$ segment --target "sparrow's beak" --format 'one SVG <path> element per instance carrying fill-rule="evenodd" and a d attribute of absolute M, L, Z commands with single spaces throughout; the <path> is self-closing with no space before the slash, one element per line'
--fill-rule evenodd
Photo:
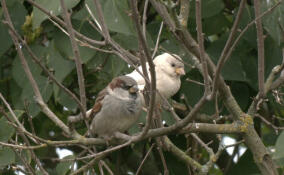
<path fill-rule="evenodd" d="M 176 68 L 175 71 L 176 74 L 179 75 L 185 75 L 185 73 L 184 68 L 180 67 L 181 68 Z"/>
<path fill-rule="evenodd" d="M 137 93 L 139 89 L 138 88 L 137 86 L 132 86 L 129 90 L 130 93 L 132 94 Z"/>

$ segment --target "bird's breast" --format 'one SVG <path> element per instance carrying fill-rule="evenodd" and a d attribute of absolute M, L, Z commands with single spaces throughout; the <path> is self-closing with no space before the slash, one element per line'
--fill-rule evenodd
<path fill-rule="evenodd" d="M 157 79 L 157 88 L 162 95 L 166 98 L 169 98 L 175 94 L 176 94 L 179 89 L 181 84 L 180 79 L 176 77 L 164 76 L 163 77 L 159 77 L 159 79 Z"/>

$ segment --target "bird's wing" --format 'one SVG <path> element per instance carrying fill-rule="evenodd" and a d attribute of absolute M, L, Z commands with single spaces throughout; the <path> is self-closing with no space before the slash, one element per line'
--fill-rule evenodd
<path fill-rule="evenodd" d="M 92 118 L 101 110 L 102 106 L 102 102 L 104 98 L 108 93 L 106 88 L 101 91 L 99 93 L 97 97 L 94 105 L 92 109 L 91 108 L 91 112 L 89 116 L 91 118 Z"/>
<path fill-rule="evenodd" d="M 126 75 L 127 76 L 128 76 L 134 79 L 137 83 L 138 84 L 138 88 L 141 90 L 143 90 L 145 85 L 145 81 L 142 75 L 135 70 L 134 71 Z M 147 62 L 146 67 L 147 70 L 149 76 L 150 73 L 149 72 L 149 66 Z M 138 69 L 141 73 L 143 72 L 142 69 L 141 65 L 140 67 L 139 65 Z"/>

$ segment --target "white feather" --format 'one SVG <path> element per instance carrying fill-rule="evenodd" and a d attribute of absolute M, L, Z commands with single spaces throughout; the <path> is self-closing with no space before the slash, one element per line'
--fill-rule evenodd
<path fill-rule="evenodd" d="M 181 84 L 180 78 L 181 77 L 176 75 L 175 70 L 171 65 L 172 62 L 183 68 L 183 63 L 182 63 L 175 58 L 175 57 L 180 58 L 176 55 L 174 57 L 167 53 L 165 53 L 155 57 L 154 61 L 156 76 L 156 85 L 157 89 L 165 98 L 169 98 L 175 94 L 179 89 Z M 137 82 L 139 90 L 141 91 L 143 90 L 145 85 L 145 81 L 143 77 L 135 70 L 129 74 L 125 75 L 131 77 Z M 149 67 L 148 63 L 146 65 L 149 77 L 150 76 Z M 142 72 L 142 68 L 140 65 L 138 68 L 140 72 Z M 159 101 L 161 97 L 157 96 L 157 101 Z"/>

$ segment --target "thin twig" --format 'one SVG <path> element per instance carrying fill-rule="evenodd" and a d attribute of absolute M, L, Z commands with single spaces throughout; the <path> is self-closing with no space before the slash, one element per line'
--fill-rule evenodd
<path fill-rule="evenodd" d="M 137 0 L 131 0 L 132 17 L 135 23 L 136 28 L 140 44 L 143 49 L 143 53 L 145 54 L 147 62 L 148 62 L 150 74 L 151 75 L 150 92 L 149 97 L 150 95 L 149 107 L 149 111 L 148 109 L 146 124 L 142 131 L 141 136 L 142 137 L 146 135 L 150 127 L 154 110 L 156 95 L 156 78 L 155 67 L 148 48 L 145 40 L 142 33 L 139 17 L 139 13 L 137 7 Z M 147 71 L 148 70 L 143 70 L 143 74 L 145 75 Z M 146 86 L 147 88 L 148 84 L 146 81 Z M 145 64 L 143 67 L 145 66 L 146 68 Z"/>
<path fill-rule="evenodd" d="M 222 51 L 220 58 L 217 64 L 215 76 L 213 82 L 213 88 L 212 93 L 210 98 L 213 98 L 213 95 L 214 97 L 217 90 L 217 85 L 219 77 L 221 70 L 227 59 L 226 58 L 230 56 L 231 52 L 229 52 L 231 46 L 231 49 L 234 48 L 234 45 L 232 45 L 234 37 L 235 37 L 241 17 L 243 13 L 243 10 L 246 4 L 246 0 L 241 0 L 240 6 L 235 20 L 230 33 L 229 37 L 226 42 L 226 44 L 223 50 Z"/>
<path fill-rule="evenodd" d="M 261 18 L 258 18 L 259 17 L 261 13 L 260 8 L 260 0 L 254 0 L 254 6 L 255 14 L 255 18 L 257 18 L 259 19 L 256 19 L 257 40 L 258 50 L 258 80 L 259 94 L 259 98 L 263 98 L 265 94 L 264 93 L 265 88 L 264 77 L 264 56 L 265 58 L 264 51 L 264 40 L 262 24 Z"/>
<path fill-rule="evenodd" d="M 26 136 L 22 131 L 26 131 L 23 125 L 23 124 L 20 123 L 20 125 L 18 127 L 21 129 L 17 130 L 19 134 L 27 145 L 30 146 L 30 143 Z M 43 173 L 43 174 L 48 175 L 48 174 L 44 168 L 42 166 L 39 160 L 33 151 L 34 150 L 30 150 L 31 155 L 33 159 L 34 159 L 36 163 L 39 167 Z M 15 117 L 16 117 L 13 111 L 10 106 L 4 98 L 0 92 L 0 96 L 3 101 L 4 101 L 5 105 L 9 108 L 10 112 L 14 119 L 14 121 L 19 122 L 17 118 L 16 119 L 15 121 Z M 11 122 L 13 120 L 10 120 L 8 115 L 6 114 L 4 110 L 0 109 L 2 113 L 3 113 L 7 120 Z M 32 140 L 35 142 L 35 141 L 33 138 Z M 4 5 L 6 5 L 5 3 L 4 1 Z"/>
<path fill-rule="evenodd" d="M 109 173 L 110 175 L 114 175 L 114 174 L 108 165 L 102 160 L 99 161 L 102 163 L 102 164 L 106 169 Z"/>
<path fill-rule="evenodd" d="M 15 149 L 28 150 L 38 149 L 42 148 L 47 147 L 47 144 L 42 144 L 34 146 L 26 146 L 11 144 L 3 142 L 0 142 L 0 145 L 3 146 L 13 148 Z"/>
<path fill-rule="evenodd" d="M 83 109 L 81 103 L 74 93 L 73 93 L 68 89 L 61 83 L 55 78 L 55 77 L 48 69 L 40 60 L 34 53 L 26 42 L 12 27 L 5 22 L 4 21 L 4 25 L 6 23 L 10 30 L 12 31 L 17 38 L 23 45 L 27 50 L 28 53 L 31 57 L 33 61 L 41 67 L 41 68 L 49 77 L 53 82 L 70 96 L 78 105 L 81 110 Z"/>
<path fill-rule="evenodd" d="M 3 96 L 1 92 L 0 93 L 0 97 L 3 102 L 9 111 L 13 119 L 16 123 L 18 127 L 20 127 L 21 130 L 26 130 L 22 124 L 21 124 L 16 115 L 12 109 L 10 105 Z"/>
<path fill-rule="evenodd" d="M 270 128 L 274 129 L 275 133 L 278 134 L 279 132 L 279 130 L 284 130 L 284 127 L 278 127 L 273 124 L 262 116 L 258 114 L 255 115 L 255 116 L 261 119 L 266 125 L 272 127 Z"/>
<path fill-rule="evenodd" d="M 152 54 L 152 60 L 154 58 L 158 49 L 160 37 L 162 32 L 164 22 L 162 20 L 160 27 L 157 38 L 154 50 Z"/>
<path fill-rule="evenodd" d="M 201 8 L 201 0 L 196 0 L 196 16 L 197 34 L 198 42 L 199 46 L 200 58 L 202 66 L 204 82 L 205 86 L 205 92 L 206 96 L 210 94 L 210 87 L 208 78 L 209 74 L 208 75 L 207 61 L 205 59 L 204 41 L 204 35 L 202 31 L 202 25 Z"/>
<path fill-rule="evenodd" d="M 146 42 L 147 39 L 146 38 L 146 28 L 147 16 L 147 12 L 149 0 L 145 0 L 144 8 L 143 13 L 143 21 L 142 26 L 143 36 Z"/>
<path fill-rule="evenodd" d="M 164 175 L 169 175 L 169 171 L 167 165 L 164 154 L 163 155 L 162 147 L 161 146 L 157 146 L 157 149 L 159 153 L 162 163 L 164 170 Z"/>
<path fill-rule="evenodd" d="M 249 23 L 246 26 L 241 32 L 233 43 L 224 59 L 224 62 L 226 62 L 232 53 L 236 46 L 238 42 L 249 28 L 250 27 L 256 22 L 256 20 L 260 19 L 272 12 L 273 12 L 274 9 L 279 6 L 282 2 L 282 0 L 279 0 L 277 3 L 270 8 L 268 9 L 259 16 L 257 17 Z M 217 76 L 216 77 L 217 79 Z"/>
<path fill-rule="evenodd" d="M 28 174 L 36 175 L 36 172 L 35 171 L 28 162 L 25 157 L 21 156 L 19 152 L 17 150 L 13 149 L 14 152 L 21 161 L 23 163 L 24 167 L 26 167 Z"/>
<path fill-rule="evenodd" d="M 210 155 L 210 156 L 214 155 L 214 153 L 212 149 L 213 148 L 208 147 L 208 145 L 203 142 L 197 135 L 198 134 L 192 133 L 191 132 L 191 137 L 192 135 L 194 139 L 196 139 L 199 144 L 206 149 L 206 150 Z"/>
<path fill-rule="evenodd" d="M 105 22 L 102 9 L 100 2 L 97 0 L 92 1 L 94 2 L 98 17 L 98 20 L 102 29 L 102 32 L 104 37 L 107 43 L 108 41 L 109 43 L 110 37 L 111 39 L 109 32 L 109 31 Z"/>
<path fill-rule="evenodd" d="M 78 46 L 75 40 L 75 37 L 74 30 L 71 23 L 70 14 L 67 10 L 66 6 L 65 5 L 64 0 L 60 0 L 61 6 L 63 10 L 64 22 L 65 20 L 67 30 L 69 34 L 70 42 L 71 42 L 72 50 L 75 61 L 77 73 L 78 82 L 79 86 L 80 100 L 81 103 L 83 108 L 81 112 L 85 122 L 86 128 L 87 126 L 88 131 L 90 130 L 89 125 L 88 121 L 87 123 L 86 110 L 86 101 L 85 82 L 83 73 L 82 66 L 81 58 Z"/>
<path fill-rule="evenodd" d="M 204 83 L 199 82 L 191 79 L 190 78 L 186 78 L 186 81 L 194 83 L 201 86 L 205 86 Z"/>
<path fill-rule="evenodd" d="M 17 38 L 11 30 L 9 30 L 9 33 L 13 41 L 17 51 L 22 64 L 24 70 L 32 87 L 34 93 L 36 97 L 36 100 L 42 109 L 43 112 L 58 126 L 66 133 L 70 135 L 71 135 L 71 133 L 68 127 L 51 111 L 45 103 L 41 95 L 40 91 L 36 82 L 31 72 L 23 53 L 19 42 Z M 2 8 L 6 21 L 7 19 L 7 24 L 12 28 L 14 29 L 11 19 L 9 15 L 8 10 L 5 3 L 5 0 L 1 0 Z"/>
<path fill-rule="evenodd" d="M 101 26 L 91 11 L 91 10 L 86 2 L 85 6 L 87 10 L 91 17 L 98 27 L 101 32 L 102 32 L 102 27 Z"/>
<path fill-rule="evenodd" d="M 131 144 L 132 142 L 132 140 L 130 140 L 126 142 L 125 143 L 114 147 L 98 153 L 91 155 L 75 159 L 77 160 L 81 160 L 84 159 L 95 158 L 92 160 L 87 164 L 83 166 L 77 170 L 70 174 L 70 175 L 74 175 L 79 173 L 85 170 L 91 166 L 99 159 L 100 159 L 105 156 L 112 152 L 116 151 Z"/>
<path fill-rule="evenodd" d="M 140 171 L 141 170 L 144 163 L 152 150 L 155 145 L 156 144 L 152 144 L 148 151 L 144 157 L 137 170 L 135 175 L 139 175 Z"/>
<path fill-rule="evenodd" d="M 67 24 L 62 20 L 56 16 L 54 15 L 43 7 L 34 1 L 32 0 L 27 0 L 27 2 L 31 4 L 35 7 L 39 9 L 41 11 L 48 16 L 53 19 L 62 26 L 66 27 Z M 105 41 L 97 41 L 87 37 L 73 29 L 75 34 L 77 37 L 82 39 L 91 44 L 98 45 L 105 45 Z"/>

